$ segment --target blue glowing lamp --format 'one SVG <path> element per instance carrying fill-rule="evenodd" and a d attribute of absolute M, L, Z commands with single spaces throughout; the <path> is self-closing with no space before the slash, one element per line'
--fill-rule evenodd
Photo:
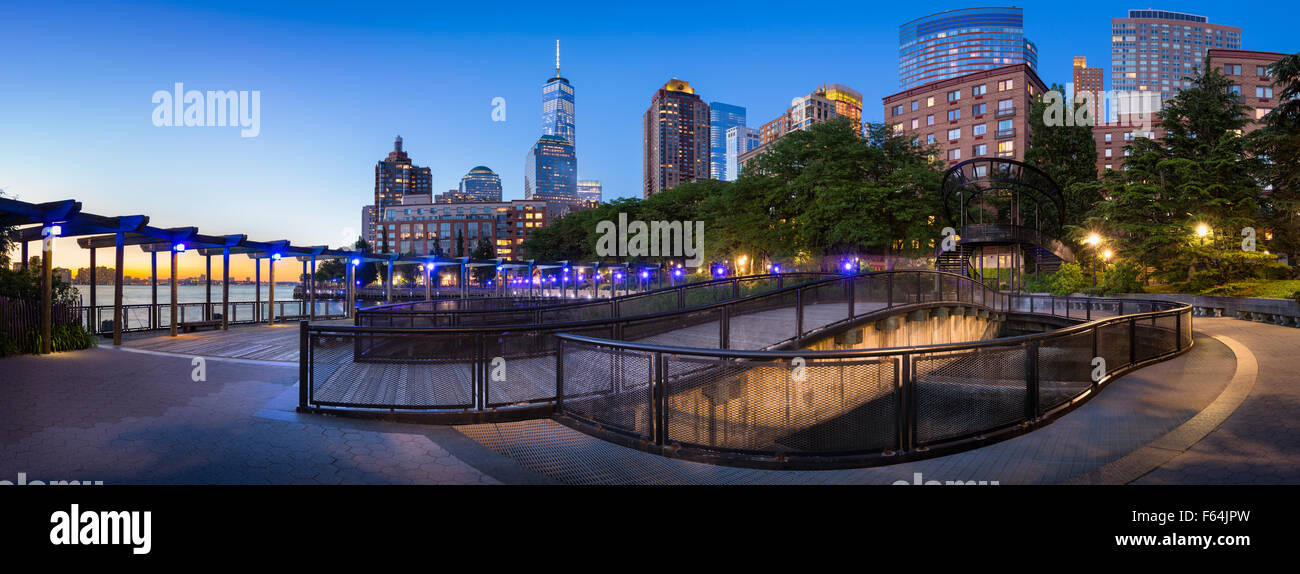
<path fill-rule="evenodd" d="M 354 266 L 358 266 L 361 262 L 362 261 L 358 258 L 354 258 L 353 260 L 352 258 L 351 264 Z"/>
<path fill-rule="evenodd" d="M 186 245 L 183 243 L 177 243 L 173 245 L 173 250 L 177 252 L 184 252 L 186 249 Z"/>
<path fill-rule="evenodd" d="M 270 256 L 272 260 L 277 261 L 281 260 L 281 256 L 282 257 L 280 253 L 274 253 Z"/>

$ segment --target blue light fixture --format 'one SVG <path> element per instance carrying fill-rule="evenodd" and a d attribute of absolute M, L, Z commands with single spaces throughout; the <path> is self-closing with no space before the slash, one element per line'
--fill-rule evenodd
<path fill-rule="evenodd" d="M 274 253 L 270 256 L 272 260 L 277 261 L 281 260 L 281 256 L 282 257 L 280 253 Z"/>
<path fill-rule="evenodd" d="M 180 243 L 176 243 L 173 247 L 173 251 L 180 252 L 184 252 L 186 249 L 186 245 L 182 242 Z"/>
<path fill-rule="evenodd" d="M 362 261 L 358 258 L 354 258 L 353 260 L 352 258 L 351 264 L 354 266 L 358 266 L 361 262 Z"/>

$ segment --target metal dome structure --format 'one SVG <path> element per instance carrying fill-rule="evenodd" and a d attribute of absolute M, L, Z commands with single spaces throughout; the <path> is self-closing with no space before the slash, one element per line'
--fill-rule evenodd
<path fill-rule="evenodd" d="M 941 251 L 936 261 L 936 268 L 983 279 L 985 264 L 991 257 L 997 268 L 1010 267 L 1009 290 L 1016 291 L 1023 289 L 1023 274 L 1055 271 L 1062 262 L 1073 261 L 1073 253 L 1059 241 L 1064 228 L 1065 204 L 1061 190 L 1048 174 L 1030 165 L 1010 159 L 981 157 L 958 163 L 946 172 L 942 184 L 942 200 L 947 220 L 957 233 L 955 248 Z"/>

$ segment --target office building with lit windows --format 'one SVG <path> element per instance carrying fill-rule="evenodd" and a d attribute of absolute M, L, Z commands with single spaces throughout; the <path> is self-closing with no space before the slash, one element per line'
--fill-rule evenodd
<path fill-rule="evenodd" d="M 400 135 L 395 138 L 393 151 L 383 160 L 379 161 L 375 168 L 374 207 L 381 212 L 387 206 L 400 205 L 406 195 L 431 195 L 432 179 L 430 168 L 413 165 L 409 156 L 403 149 L 403 141 Z M 372 245 L 376 245 L 378 239 L 373 217 L 371 223 L 364 228 L 365 238 Z"/>
<path fill-rule="evenodd" d="M 710 178 L 720 180 L 734 180 L 735 176 L 729 176 L 727 169 L 727 132 L 732 128 L 746 125 L 746 108 L 719 102 L 711 102 L 709 106 L 710 120 Z"/>
<path fill-rule="evenodd" d="M 559 44 L 557 39 L 556 44 L 556 62 L 555 75 L 547 81 L 542 90 L 543 100 L 543 135 L 549 135 L 558 136 L 564 139 L 572 146 L 576 146 L 575 105 L 575 98 L 574 89 L 569 80 L 560 75 Z"/>
<path fill-rule="evenodd" d="M 603 201 L 603 188 L 601 180 L 578 180 L 577 185 L 577 191 L 578 201 L 590 207 L 594 207 Z"/>
<path fill-rule="evenodd" d="M 739 177 L 741 169 L 740 157 L 759 146 L 761 142 L 760 131 L 744 126 L 734 126 L 727 131 L 726 142 L 726 180 L 733 181 Z"/>
<path fill-rule="evenodd" d="M 1241 28 L 1209 23 L 1207 17 L 1163 10 L 1129 10 L 1127 18 L 1112 18 L 1112 89 L 1118 91 L 1146 91 L 1159 92 L 1162 100 L 1171 98 L 1184 88 L 1191 87 L 1190 77 L 1198 74 L 1210 49 L 1241 49 Z"/>
<path fill-rule="evenodd" d="M 529 151 L 526 158 L 524 190 L 526 199 L 574 203 L 577 199 L 577 178 L 576 159 L 573 145 L 561 136 L 555 135 L 543 135 Z"/>
<path fill-rule="evenodd" d="M 923 85 L 883 98 L 886 122 L 895 133 L 911 137 L 920 144 L 932 146 L 935 151 L 934 159 L 948 166 L 977 157 L 994 157 L 1023 160 L 1029 139 L 1029 111 L 1032 101 L 1048 88 L 1028 64 L 1017 64 L 968 74 Z"/>
<path fill-rule="evenodd" d="M 650 106 L 643 116 L 643 194 L 645 198 L 683 183 L 710 178 L 710 117 L 709 106 L 695 92 L 688 82 L 673 78 L 652 95 Z"/>
<path fill-rule="evenodd" d="M 502 184 L 499 176 L 489 168 L 485 166 L 476 166 L 461 179 L 457 193 L 457 197 L 464 201 L 502 201 Z"/>
<path fill-rule="evenodd" d="M 904 24 L 899 28 L 899 67 L 900 89 L 905 90 L 942 80 L 963 76 L 972 72 L 1025 63 L 1033 71 L 1037 66 L 1037 47 L 1025 36 L 1023 10 L 1015 7 L 981 7 L 952 10 L 921 17 Z"/>
<path fill-rule="evenodd" d="M 1086 57 L 1074 57 L 1072 69 L 1072 101 L 1079 102 L 1078 95 L 1084 92 L 1088 93 L 1092 105 L 1091 114 L 1092 121 L 1096 124 L 1105 122 L 1104 79 L 1102 68 L 1088 68 Z"/>

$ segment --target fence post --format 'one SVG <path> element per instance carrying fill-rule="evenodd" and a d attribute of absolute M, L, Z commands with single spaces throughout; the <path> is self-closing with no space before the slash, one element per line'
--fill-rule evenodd
<path fill-rule="evenodd" d="M 804 320 L 802 300 L 802 295 L 804 291 L 804 287 L 798 287 L 795 292 L 796 320 L 796 338 L 802 337 L 804 332 Z"/>
<path fill-rule="evenodd" d="M 1129 319 L 1129 366 L 1136 364 L 1136 319 Z"/>
<path fill-rule="evenodd" d="M 854 276 L 849 276 L 847 279 L 846 293 L 847 291 L 847 310 L 848 308 L 847 318 L 851 320 L 855 315 L 855 281 Z"/>
<path fill-rule="evenodd" d="M 898 446 L 900 451 L 905 452 L 912 450 L 915 445 L 915 430 L 916 426 L 915 413 L 914 388 L 912 378 L 912 355 L 904 354 L 897 358 L 896 376 L 898 393 L 897 409 L 898 413 Z"/>
<path fill-rule="evenodd" d="M 893 307 L 893 282 L 894 274 L 890 272 L 887 276 L 887 307 Z"/>
<path fill-rule="evenodd" d="M 1040 416 L 1039 408 L 1040 384 L 1038 373 L 1039 341 L 1030 341 L 1026 349 L 1026 361 L 1025 365 L 1027 386 L 1026 391 L 1025 419 L 1032 421 Z"/>
<path fill-rule="evenodd" d="M 307 410 L 310 397 L 311 375 L 310 365 L 311 361 L 310 338 L 308 330 L 308 321 L 300 321 L 299 378 L 299 410 Z"/>
<path fill-rule="evenodd" d="M 662 446 L 666 444 L 666 423 L 664 378 L 663 359 L 662 352 L 655 352 L 652 364 L 652 379 L 653 383 L 651 396 L 652 404 L 651 415 L 652 413 L 653 435 L 655 444 Z"/>
<path fill-rule="evenodd" d="M 555 350 L 556 358 L 555 373 L 556 371 L 556 393 L 555 412 L 562 415 L 563 409 L 564 387 L 563 388 L 564 374 L 563 364 L 564 366 L 563 354 L 564 338 L 557 337 Z"/>
<path fill-rule="evenodd" d="M 719 345 L 720 349 L 729 349 L 729 305 L 725 305 L 720 306 Z"/>
<path fill-rule="evenodd" d="M 476 343 L 474 364 L 475 366 L 474 370 L 477 374 L 478 381 L 476 402 L 479 410 L 486 410 L 488 406 L 489 385 L 488 380 L 488 361 L 486 355 L 485 334 L 479 333 L 476 338 Z"/>

